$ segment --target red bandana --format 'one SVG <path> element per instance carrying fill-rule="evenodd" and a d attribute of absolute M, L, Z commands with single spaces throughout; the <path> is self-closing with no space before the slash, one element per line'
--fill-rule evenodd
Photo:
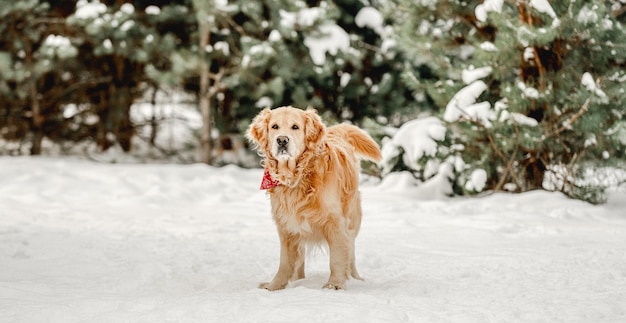
<path fill-rule="evenodd" d="M 266 167 L 265 169 L 263 177 L 260 188 L 260 190 L 265 190 L 276 187 L 280 184 L 279 181 L 272 179 L 268 169 Z"/>

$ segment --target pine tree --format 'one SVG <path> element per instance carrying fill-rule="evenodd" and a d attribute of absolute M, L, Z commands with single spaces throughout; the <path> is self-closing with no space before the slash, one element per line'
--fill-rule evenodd
<path fill-rule="evenodd" d="M 142 64 L 149 58 L 142 47 L 145 37 L 142 27 L 138 22 L 136 9 L 132 4 L 121 1 L 112 2 L 109 6 L 98 1 L 90 2 L 84 0 L 77 2 L 75 12 L 68 19 L 68 23 L 76 28 L 81 48 L 81 58 L 91 63 L 85 66 L 84 77 L 91 79 L 93 83 L 83 88 L 88 101 L 83 103 L 90 105 L 90 111 L 97 116 L 99 121 L 96 125 L 95 136 L 97 144 L 101 149 L 105 150 L 115 144 L 119 144 L 125 152 L 131 150 L 131 139 L 134 133 L 134 129 L 130 119 L 130 107 L 139 94 L 136 90 L 142 78 Z"/>
<path fill-rule="evenodd" d="M 412 92 L 401 83 L 400 76 L 404 68 L 404 57 L 401 51 L 393 46 L 390 28 L 384 15 L 386 9 L 382 6 L 367 5 L 354 1 L 311 1 L 307 2 L 275 1 L 264 1 L 253 4 L 240 2 L 241 13 L 237 17 L 247 37 L 240 47 L 243 55 L 241 62 L 242 69 L 230 83 L 232 91 L 232 110 L 241 120 L 256 114 L 257 110 L 248 108 L 252 106 L 262 107 L 267 104 L 274 106 L 291 105 L 302 107 L 311 106 L 317 108 L 328 119 L 360 122 L 364 119 L 395 115 L 398 119 L 417 114 L 417 103 L 413 100 Z M 370 16 L 378 19 L 376 24 L 368 24 L 357 20 L 369 11 Z M 395 119 L 388 116 L 387 123 Z"/>
<path fill-rule="evenodd" d="M 467 59 L 455 62 L 448 54 L 448 83 L 462 89 L 452 95 L 447 91 L 442 91 L 449 99 L 443 116 L 459 149 L 455 152 L 465 161 L 465 166 L 458 169 L 457 186 L 462 190 L 472 191 L 471 178 L 474 171 L 481 170 L 486 173 L 486 189 L 524 191 L 543 188 L 562 191 L 571 196 L 592 201 L 601 201 L 601 197 L 582 176 L 586 170 L 604 165 L 616 166 L 624 157 L 626 142 L 624 103 L 626 96 L 624 92 L 626 53 L 626 39 L 623 25 L 616 17 L 610 1 L 586 1 L 550 2 L 543 0 L 518 1 L 514 3 L 497 0 L 488 0 L 473 8 L 471 16 L 463 5 L 436 21 L 449 21 L 452 25 L 461 24 L 469 30 L 463 44 L 470 46 Z M 438 45 L 449 43 L 454 35 L 450 33 L 434 43 Z"/>
<path fill-rule="evenodd" d="M 70 60 L 77 56 L 78 49 L 70 43 L 71 33 L 65 25 L 62 8 L 52 8 L 47 1 L 31 0 L 4 3 L 0 9 L 0 106 L 0 135 L 9 140 L 21 141 L 29 140 L 30 153 L 36 155 L 41 153 L 44 136 L 54 138 L 57 134 L 54 129 L 62 128 L 61 124 L 63 119 L 59 103 L 66 94 L 65 89 L 71 81 L 66 71 L 72 69 Z"/>

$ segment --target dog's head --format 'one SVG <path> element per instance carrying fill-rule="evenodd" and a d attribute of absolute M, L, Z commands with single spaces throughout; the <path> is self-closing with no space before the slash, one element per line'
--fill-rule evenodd
<path fill-rule="evenodd" d="M 247 136 L 249 140 L 256 144 L 262 155 L 279 160 L 298 159 L 306 150 L 314 150 L 322 141 L 325 135 L 326 130 L 317 112 L 313 109 L 302 110 L 288 106 L 278 108 L 271 110 L 267 108 L 261 111 L 253 120 L 247 132 Z"/>

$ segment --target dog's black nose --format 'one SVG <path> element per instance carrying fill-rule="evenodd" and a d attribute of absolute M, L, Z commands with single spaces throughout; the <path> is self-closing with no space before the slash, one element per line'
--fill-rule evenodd
<path fill-rule="evenodd" d="M 285 136 L 278 136 L 277 138 L 277 142 L 280 147 L 283 147 L 287 145 L 289 141 L 289 138 Z"/>

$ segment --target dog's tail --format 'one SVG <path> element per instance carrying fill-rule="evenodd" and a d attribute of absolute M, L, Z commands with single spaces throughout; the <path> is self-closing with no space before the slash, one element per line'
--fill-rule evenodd
<path fill-rule="evenodd" d="M 367 132 L 355 126 L 347 124 L 339 124 L 329 128 L 329 133 L 333 133 L 338 137 L 342 138 L 353 146 L 358 157 L 376 162 L 378 162 L 382 158 L 380 149 L 378 145 Z"/>

